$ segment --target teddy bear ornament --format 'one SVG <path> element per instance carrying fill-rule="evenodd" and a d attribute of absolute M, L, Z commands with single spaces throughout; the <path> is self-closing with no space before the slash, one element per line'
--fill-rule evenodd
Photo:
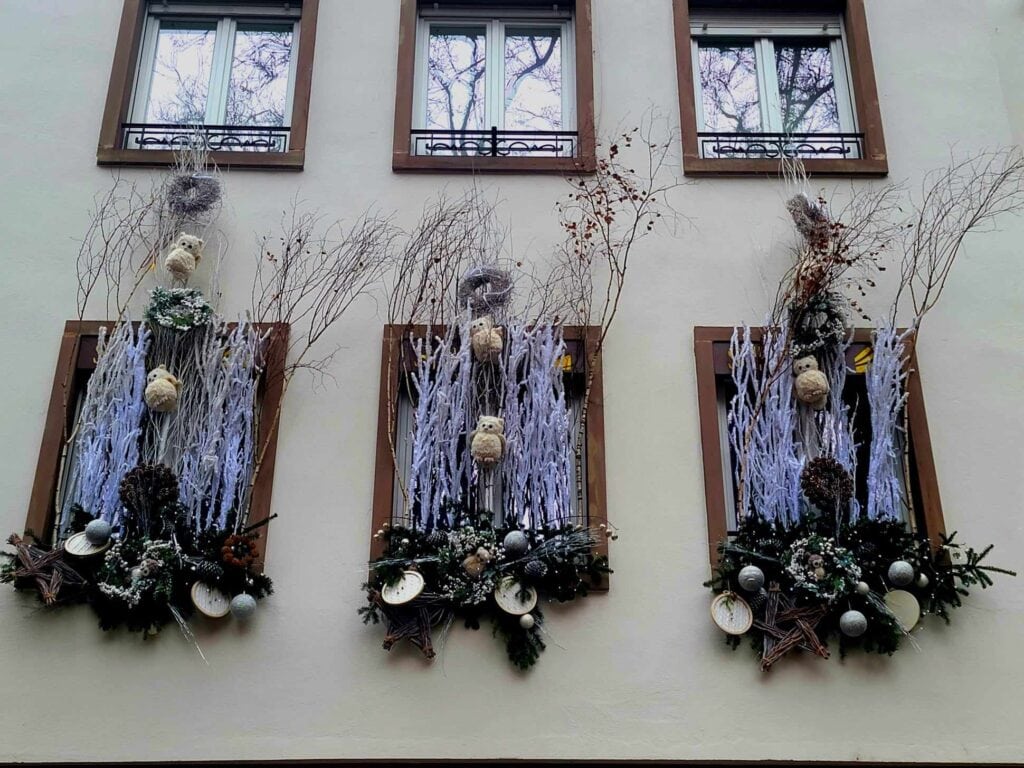
<path fill-rule="evenodd" d="M 159 365 L 147 374 L 147 385 L 144 391 L 144 399 L 148 407 L 155 412 L 168 412 L 176 410 L 181 387 L 180 381 L 168 371 L 164 365 Z"/>
<path fill-rule="evenodd" d="M 503 432 L 504 422 L 502 418 L 491 416 L 481 415 L 478 419 L 477 427 L 470 435 L 470 449 L 472 458 L 483 468 L 492 468 L 500 462 L 504 453 L 506 442 Z"/>
<path fill-rule="evenodd" d="M 796 360 L 793 365 L 793 373 L 795 377 L 794 385 L 797 399 L 815 410 L 823 410 L 826 406 L 830 388 L 829 383 L 824 373 L 819 370 L 817 361 L 812 355 Z"/>
<path fill-rule="evenodd" d="M 195 270 L 202 256 L 203 240 L 197 237 L 181 232 L 165 259 L 164 266 L 174 279 L 185 283 Z"/>

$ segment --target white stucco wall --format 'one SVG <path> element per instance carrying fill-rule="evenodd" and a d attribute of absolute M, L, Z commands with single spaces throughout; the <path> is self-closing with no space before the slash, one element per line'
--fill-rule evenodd
<path fill-rule="evenodd" d="M 489 631 L 454 630 L 432 668 L 411 651 L 381 652 L 381 628 L 363 627 L 356 614 L 369 538 L 381 318 L 364 304 L 328 342 L 343 346 L 323 392 L 299 381 L 285 406 L 279 445 L 268 568 L 278 589 L 249 628 L 197 626 L 208 667 L 172 627 L 152 642 L 127 633 L 101 633 L 87 608 L 46 615 L 31 600 L 0 589 L 0 645 L 3 655 L 0 760 L 486 757 L 1024 761 L 1020 716 L 1024 703 L 1024 579 L 1000 579 L 995 589 L 973 595 L 948 629 L 932 620 L 918 633 L 919 652 L 907 648 L 895 657 L 786 661 L 765 678 L 746 647 L 731 653 L 708 619 L 706 532 L 691 327 L 759 320 L 767 302 L 762 274 L 773 280 L 785 267 L 786 226 L 780 184 L 766 179 L 702 179 L 677 191 L 673 203 L 693 221 L 676 235 L 649 239 L 634 264 L 622 311 L 605 349 L 608 511 L 623 533 L 613 550 L 612 592 L 547 614 L 552 643 L 532 674 L 514 673 Z M 0 166 L 4 180 L 0 315 L 6 371 L 0 387 L 0 531 L 21 530 L 62 326 L 75 310 L 74 258 L 92 197 L 110 178 L 94 159 L 121 3 L 117 0 L 0 0 Z M 946 519 L 969 543 L 997 542 L 993 562 L 1019 568 L 1024 544 L 1019 487 L 1022 462 L 1024 355 L 1024 220 L 1010 220 L 998 232 L 969 241 L 940 305 L 926 323 L 919 355 Z M 473 181 L 464 175 L 395 175 L 390 171 L 398 0 L 322 0 L 317 44 L 306 169 L 303 173 L 231 172 L 223 223 L 233 244 L 224 270 L 226 310 L 243 308 L 254 239 L 295 194 L 340 217 L 377 202 L 410 223 L 426 198 L 443 185 L 457 191 Z M 1019 0 L 868 0 L 868 13 L 892 178 L 912 181 L 946 161 L 951 144 L 962 150 L 1010 144 L 1024 135 L 1024 11 Z M 653 104 L 675 120 L 677 100 L 670 0 L 594 0 L 597 104 L 603 130 L 635 119 Z M 551 205 L 565 187 L 556 177 L 518 176 L 479 180 L 500 195 L 518 247 L 542 253 L 558 236 Z"/>

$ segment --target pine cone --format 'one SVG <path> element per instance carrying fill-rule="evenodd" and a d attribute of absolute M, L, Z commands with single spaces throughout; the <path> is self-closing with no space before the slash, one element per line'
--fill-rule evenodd
<path fill-rule="evenodd" d="M 177 478 L 168 467 L 161 465 L 139 465 L 125 474 L 120 484 L 119 491 L 120 500 L 129 512 L 147 514 L 152 510 L 158 510 L 168 504 L 178 500 L 179 492 Z"/>
<path fill-rule="evenodd" d="M 220 564 L 206 560 L 202 560 L 196 566 L 196 573 L 199 580 L 209 584 L 214 584 L 220 581 L 225 575 L 225 570 Z"/>
<path fill-rule="evenodd" d="M 441 547 L 448 543 L 449 539 L 447 532 L 437 528 L 435 528 L 427 537 L 427 543 L 434 547 Z"/>
<path fill-rule="evenodd" d="M 823 511 L 845 510 L 853 496 L 854 487 L 852 478 L 845 468 L 834 457 L 820 457 L 808 462 L 801 475 L 801 489 L 809 501 Z"/>
<path fill-rule="evenodd" d="M 544 578 L 548 571 L 548 566 L 542 560 L 531 560 L 525 565 L 524 572 L 527 577 L 533 580 L 538 581 Z"/>

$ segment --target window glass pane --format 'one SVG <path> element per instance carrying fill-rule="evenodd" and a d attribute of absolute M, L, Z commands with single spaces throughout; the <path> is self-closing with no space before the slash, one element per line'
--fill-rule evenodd
<path fill-rule="evenodd" d="M 156 123 L 196 124 L 204 122 L 213 60 L 216 24 L 211 23 L 160 22 L 154 65 L 145 117 L 145 122 Z"/>
<path fill-rule="evenodd" d="M 762 130 L 755 50 L 753 44 L 722 45 L 701 43 L 698 48 L 700 80 L 705 131 L 722 133 L 741 132 L 757 132 Z"/>
<path fill-rule="evenodd" d="M 291 59 L 293 25 L 255 26 L 239 24 L 235 37 L 225 119 L 227 125 L 251 125 L 282 126 L 287 125 L 285 111 Z"/>
<path fill-rule="evenodd" d="M 562 103 L 562 89 L 561 32 L 559 28 L 535 28 L 509 27 L 506 32 L 504 53 L 505 73 L 504 93 L 505 115 L 504 128 L 508 130 L 560 130 L 563 126 Z"/>
<path fill-rule="evenodd" d="M 428 79 L 426 97 L 426 128 L 445 130 L 479 130 L 486 128 L 485 85 L 486 32 L 484 26 L 466 26 L 432 25 L 430 29 L 428 57 Z"/>
<path fill-rule="evenodd" d="M 782 128 L 784 133 L 837 133 L 841 131 L 830 49 L 827 45 L 795 43 L 789 41 L 775 40 L 777 74 L 779 87 Z"/>

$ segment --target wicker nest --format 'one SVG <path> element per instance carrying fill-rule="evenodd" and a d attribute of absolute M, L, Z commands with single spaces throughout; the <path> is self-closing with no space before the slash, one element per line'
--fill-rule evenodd
<path fill-rule="evenodd" d="M 194 174 L 179 174 L 173 177 L 169 183 L 166 192 L 166 199 L 168 207 L 173 213 L 183 216 L 194 216 L 208 211 L 220 201 L 221 195 L 220 181 L 214 176 L 207 174 L 196 173 Z"/>
<path fill-rule="evenodd" d="M 843 510 L 848 506 L 853 496 L 854 486 L 852 477 L 839 461 L 832 457 L 819 457 L 808 462 L 801 475 L 801 489 L 809 501 L 823 511 Z"/>
<path fill-rule="evenodd" d="M 513 290 L 512 280 L 508 272 L 495 266 L 478 266 L 467 271 L 460 282 L 458 289 L 458 299 L 460 308 L 468 305 L 475 312 L 491 312 L 505 306 L 510 302 Z"/>

